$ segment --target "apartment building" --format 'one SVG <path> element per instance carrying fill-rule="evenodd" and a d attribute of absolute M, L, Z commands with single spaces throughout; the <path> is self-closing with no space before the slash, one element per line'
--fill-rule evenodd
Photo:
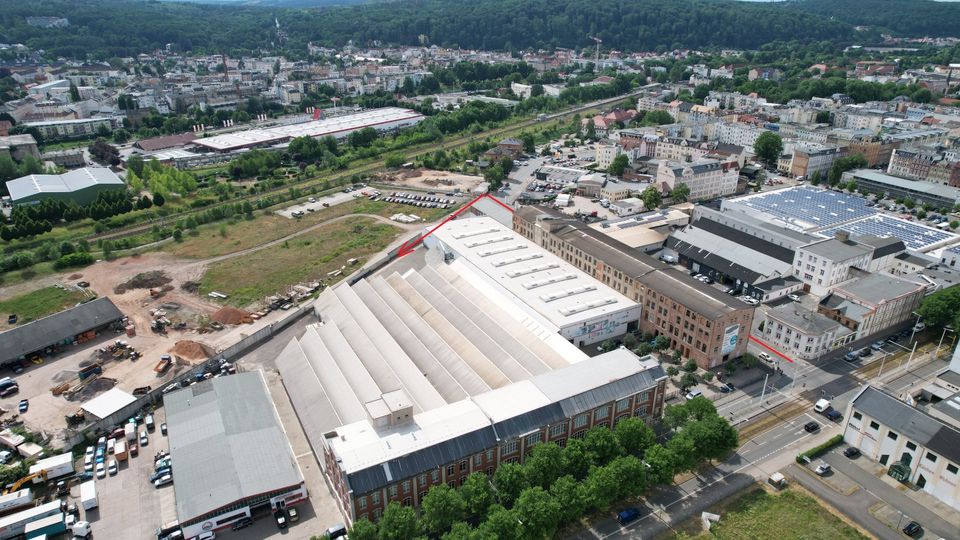
<path fill-rule="evenodd" d="M 792 359 L 815 360 L 823 354 L 833 350 L 845 343 L 852 334 L 849 329 L 837 322 L 819 313 L 812 312 L 793 303 L 770 309 L 767 313 L 762 334 L 764 341 Z"/>
<path fill-rule="evenodd" d="M 514 230 L 629 298 L 642 304 L 640 327 L 642 331 L 670 337 L 672 347 L 704 368 L 716 367 L 731 359 L 739 357 L 746 351 L 747 339 L 753 320 L 754 308 L 745 303 L 691 277 L 687 274 L 634 249 L 564 214 L 543 207 L 523 207 L 514 213 Z"/>
<path fill-rule="evenodd" d="M 688 199 L 692 201 L 712 199 L 731 194 L 736 191 L 739 174 L 739 168 L 736 161 L 724 161 L 709 159 L 705 159 L 690 163 L 682 163 L 670 161 L 661 161 L 657 170 L 657 184 L 670 191 L 680 184 L 685 184 L 691 190 Z"/>
<path fill-rule="evenodd" d="M 908 322 L 914 318 L 913 311 L 918 307 L 925 292 L 926 285 L 899 278 L 891 274 L 874 273 L 837 286 L 821 300 L 818 306 L 818 312 L 842 324 L 855 333 L 854 340 L 868 337 L 882 331 Z"/>
<path fill-rule="evenodd" d="M 755 142 L 760 135 L 767 130 L 751 124 L 741 123 L 729 123 L 725 122 L 717 125 L 714 132 L 716 140 L 722 143 L 732 144 L 752 149 Z"/>
<path fill-rule="evenodd" d="M 795 177 L 802 176 L 809 178 L 818 173 L 825 178 L 836 159 L 846 155 L 846 148 L 808 143 L 795 145 L 791 165 L 790 174 Z"/>
<path fill-rule="evenodd" d="M 960 188 L 960 161 L 948 158 L 946 152 L 939 151 L 939 148 L 897 149 L 893 151 L 887 170 L 888 174 L 913 180 L 926 181 Z"/>
<path fill-rule="evenodd" d="M 793 275 L 806 284 L 812 294 L 819 296 L 826 294 L 833 286 L 849 279 L 851 268 L 866 270 L 870 264 L 873 248 L 850 240 L 848 233 L 840 232 L 837 237 L 821 240 L 796 249 L 793 262 Z"/>

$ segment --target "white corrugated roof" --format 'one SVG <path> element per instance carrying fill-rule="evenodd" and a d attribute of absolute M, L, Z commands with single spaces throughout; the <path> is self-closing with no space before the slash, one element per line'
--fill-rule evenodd
<path fill-rule="evenodd" d="M 69 193 L 74 192 L 97 185 L 108 185 L 125 186 L 124 182 L 108 168 L 96 167 L 86 167 L 69 171 L 61 175 L 49 174 L 37 174 L 21 177 L 7 182 L 7 187 L 14 202 L 41 193 Z"/>
<path fill-rule="evenodd" d="M 81 407 L 84 411 L 98 418 L 105 418 L 118 411 L 136 400 L 134 396 L 118 388 L 114 388 L 82 404 Z"/>

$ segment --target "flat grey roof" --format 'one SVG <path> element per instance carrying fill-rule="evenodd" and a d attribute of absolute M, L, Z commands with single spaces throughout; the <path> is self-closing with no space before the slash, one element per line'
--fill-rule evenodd
<path fill-rule="evenodd" d="M 855 242 L 849 241 L 845 242 L 835 238 L 829 238 L 803 247 L 804 251 L 823 257 L 832 261 L 842 261 L 866 254 L 872 251 L 871 247 L 862 245 Z"/>
<path fill-rule="evenodd" d="M 932 182 L 908 180 L 868 169 L 858 169 L 847 173 L 855 179 L 861 179 L 920 194 L 938 197 L 954 201 L 960 200 L 960 189 Z"/>
<path fill-rule="evenodd" d="M 854 400 L 852 404 L 854 408 L 876 419 L 887 427 L 955 463 L 960 463 L 960 431 L 929 415 L 920 409 L 911 406 L 880 390 L 867 386 Z"/>
<path fill-rule="evenodd" d="M 174 466 L 173 473 L 177 512 L 180 522 L 191 520 L 245 498 L 299 485 L 303 478 L 266 386 L 262 373 L 257 371 L 210 379 L 164 396 L 169 434 L 169 448 Z"/>
<path fill-rule="evenodd" d="M 769 318 L 778 320 L 788 325 L 793 328 L 800 329 L 803 333 L 815 335 L 822 335 L 832 330 L 845 328 L 837 322 L 819 313 L 811 311 L 790 303 L 773 309 L 769 310 L 767 314 Z"/>
<path fill-rule="evenodd" d="M 85 331 L 105 325 L 121 319 L 124 315 L 106 296 L 91 301 L 0 333 L 0 363 L 8 363 L 28 354 L 68 340 Z"/>
<path fill-rule="evenodd" d="M 903 295 L 908 294 L 923 287 L 919 284 L 899 278 L 889 274 L 875 273 L 838 287 L 841 290 L 859 298 L 874 303 L 878 303 L 896 298 Z"/>

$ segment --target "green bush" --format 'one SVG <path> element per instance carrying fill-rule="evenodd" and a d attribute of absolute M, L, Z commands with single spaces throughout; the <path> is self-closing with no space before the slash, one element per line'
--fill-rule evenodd
<path fill-rule="evenodd" d="M 88 253 L 76 252 L 60 257 L 54 264 L 55 269 L 60 269 L 72 267 L 85 266 L 93 263 L 94 261 L 93 256 Z"/>
<path fill-rule="evenodd" d="M 822 444 L 812 448 L 807 451 L 797 455 L 796 459 L 797 463 L 803 464 L 807 460 L 811 460 L 820 456 L 843 442 L 843 434 L 838 434 Z"/>

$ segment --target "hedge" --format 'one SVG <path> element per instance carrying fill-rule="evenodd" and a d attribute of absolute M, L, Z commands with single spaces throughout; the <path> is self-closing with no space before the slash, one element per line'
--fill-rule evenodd
<path fill-rule="evenodd" d="M 843 442 L 843 435 L 841 434 L 831 438 L 822 444 L 812 448 L 807 451 L 797 455 L 796 459 L 797 463 L 803 464 L 807 460 L 813 459 L 822 455 Z"/>

